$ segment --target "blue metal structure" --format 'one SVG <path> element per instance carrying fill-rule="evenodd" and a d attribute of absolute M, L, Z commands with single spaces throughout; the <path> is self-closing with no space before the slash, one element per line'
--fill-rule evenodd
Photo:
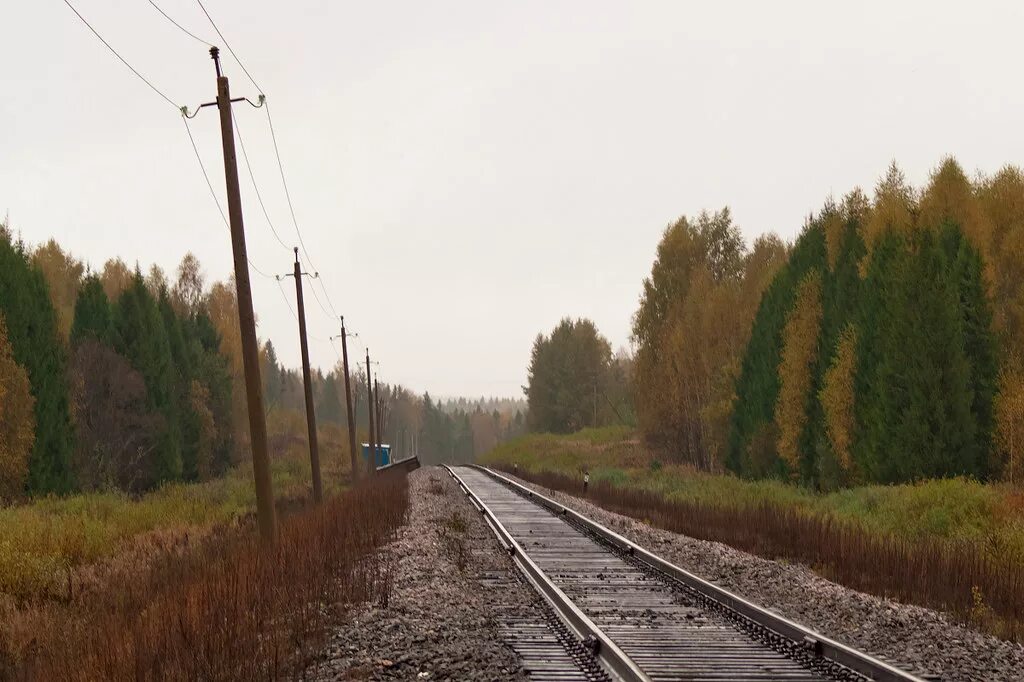
<path fill-rule="evenodd" d="M 384 466 L 388 466 L 391 462 L 391 446 L 388 444 L 381 444 L 377 451 L 375 459 L 375 467 L 379 468 Z M 371 448 L 368 443 L 362 443 L 362 455 L 364 463 L 369 458 Z"/>

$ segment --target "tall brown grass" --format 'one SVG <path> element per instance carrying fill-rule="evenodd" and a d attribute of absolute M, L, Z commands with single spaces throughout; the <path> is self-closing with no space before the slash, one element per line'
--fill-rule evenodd
<path fill-rule="evenodd" d="M 1 678 L 24 680 L 270 680 L 300 671 L 330 626 L 350 604 L 371 600 L 386 603 L 391 586 L 390 570 L 377 550 L 390 539 L 407 516 L 408 494 L 404 473 L 394 472 L 328 500 L 322 507 L 296 512 L 281 522 L 279 545 L 271 549 L 261 546 L 250 527 L 213 533 L 188 551 L 171 553 L 145 570 L 116 575 L 104 590 L 92 590 L 59 603 L 24 604 L 6 615 L 0 636 Z"/>
<path fill-rule="evenodd" d="M 946 612 L 958 620 L 1012 641 L 1024 641 L 1024 571 L 1012 555 L 985 543 L 942 539 L 912 540 L 868 530 L 859 524 L 772 503 L 717 505 L 668 500 L 649 491 L 601 482 L 591 483 L 586 498 L 607 510 L 639 519 L 660 528 L 699 539 L 720 542 L 752 554 L 803 563 L 830 580 L 861 591 Z M 583 493 L 580 479 L 552 472 L 519 472 L 518 476 L 545 487 L 577 495 Z"/>

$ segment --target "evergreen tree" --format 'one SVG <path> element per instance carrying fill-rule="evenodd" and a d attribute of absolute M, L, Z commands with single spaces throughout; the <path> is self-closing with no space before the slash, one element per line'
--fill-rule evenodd
<path fill-rule="evenodd" d="M 567 318 L 562 320 L 549 337 L 538 335 L 533 348 L 526 390 L 528 399 L 530 427 L 535 431 L 556 432 L 573 432 L 588 426 L 597 426 L 604 411 L 604 402 L 597 402 L 606 394 L 611 356 L 611 345 L 597 330 L 593 322 L 584 319 L 574 320 Z"/>
<path fill-rule="evenodd" d="M 733 410 L 726 464 L 730 470 L 745 476 L 785 475 L 785 469 L 774 450 L 777 437 L 773 432 L 775 407 L 779 392 L 779 367 L 783 345 L 782 332 L 788 315 L 794 304 L 798 284 L 811 268 L 823 270 L 827 267 L 827 254 L 824 231 L 820 223 L 810 223 L 794 245 L 789 261 L 778 273 L 765 291 L 756 315 L 736 386 L 736 398 Z"/>
<path fill-rule="evenodd" d="M 198 365 L 198 373 L 209 394 L 209 407 L 214 421 L 215 437 L 212 453 L 211 473 L 216 474 L 223 473 L 233 464 L 232 457 L 234 451 L 234 433 L 232 421 L 233 408 L 232 399 L 233 393 L 231 361 L 220 352 L 220 337 L 213 322 L 204 310 L 199 309 L 190 322 L 201 349 Z"/>
<path fill-rule="evenodd" d="M 171 357 L 172 397 L 174 408 L 174 415 L 178 422 L 180 431 L 182 476 L 185 480 L 197 480 L 199 473 L 199 453 L 202 429 L 200 416 L 192 401 L 193 389 L 192 383 L 196 378 L 195 368 L 200 350 L 196 339 L 189 333 L 190 329 L 183 324 L 172 304 L 167 286 L 159 286 L 157 304 L 168 342 Z"/>
<path fill-rule="evenodd" d="M 864 337 L 858 348 L 856 411 L 858 418 L 859 438 L 854 450 L 858 466 L 868 480 L 890 483 L 932 476 L 974 473 L 979 451 L 976 423 L 971 412 L 972 401 L 970 367 L 964 351 L 964 324 L 960 313 L 958 288 L 951 274 L 951 264 L 932 231 L 920 231 L 908 237 L 891 229 L 877 239 L 864 286 L 865 292 L 860 327 Z"/>
<path fill-rule="evenodd" d="M 179 479 L 182 474 L 182 456 L 179 406 L 175 390 L 175 377 L 170 342 L 158 305 L 150 293 L 140 272 L 136 271 L 127 287 L 121 294 L 113 310 L 113 324 L 115 332 L 115 349 L 130 361 L 133 367 L 141 373 L 145 382 L 150 405 L 162 415 L 166 423 L 159 445 L 155 465 L 154 479 L 158 482 Z"/>
<path fill-rule="evenodd" d="M 994 404 L 998 381 L 999 365 L 991 306 L 984 282 L 984 264 L 980 253 L 955 224 L 947 222 L 940 228 L 940 238 L 947 262 L 951 263 L 949 275 L 957 287 L 964 334 L 964 347 L 970 374 L 971 410 L 977 430 L 977 461 L 970 464 L 967 470 L 984 479 L 997 472 L 993 450 Z"/>
<path fill-rule="evenodd" d="M 4 318 L 14 361 L 27 371 L 34 400 L 35 437 L 28 465 L 27 490 L 32 493 L 67 492 L 74 488 L 70 465 L 73 442 L 66 375 L 66 356 L 60 342 L 56 315 L 44 276 L 32 263 L 23 243 L 14 241 L 7 226 L 0 223 L 0 313 Z"/>
<path fill-rule="evenodd" d="M 111 306 L 103 287 L 101 280 L 95 275 L 90 274 L 84 279 L 75 303 L 73 322 L 71 328 L 71 345 L 75 346 L 87 339 L 92 339 L 104 343 L 111 342 L 112 322 L 112 315 Z"/>

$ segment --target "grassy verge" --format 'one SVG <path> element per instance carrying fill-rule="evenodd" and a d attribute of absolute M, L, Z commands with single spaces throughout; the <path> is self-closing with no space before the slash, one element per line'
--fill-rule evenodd
<path fill-rule="evenodd" d="M 404 475 L 396 471 L 329 499 L 323 506 L 294 513 L 281 523 L 279 544 L 269 551 L 260 545 L 252 530 L 209 537 L 182 555 L 165 557 L 87 600 L 61 606 L 52 603 L 25 610 L 0 633 L 0 640 L 30 630 L 36 637 L 18 660 L 7 660 L 7 677 L 20 680 L 273 679 L 298 675 L 325 634 L 327 625 L 337 620 L 347 604 L 370 600 L 385 602 L 391 588 L 390 572 L 377 551 L 404 521 L 408 506 L 408 493 Z"/>
<path fill-rule="evenodd" d="M 1024 560 L 1024 494 L 1008 486 L 983 484 L 963 479 L 939 480 L 899 486 L 867 486 L 824 495 L 776 481 L 745 481 L 732 476 L 701 473 L 686 467 L 666 465 L 644 449 L 627 429 L 590 430 L 568 436 L 530 435 L 502 445 L 484 457 L 485 461 L 547 486 L 579 495 L 583 470 L 591 472 L 590 498 L 603 506 L 675 532 L 725 543 L 759 555 L 802 562 L 828 578 L 857 589 L 943 610 L 960 620 L 1011 640 L 1024 639 L 1024 576 L 1019 568 Z"/>
<path fill-rule="evenodd" d="M 96 493 L 38 499 L 30 503 L 0 509 L 0 606 L 5 599 L 21 603 L 48 599 L 67 599 L 78 583 L 89 579 L 89 572 L 80 569 L 127 554 L 143 553 L 201 537 L 215 526 L 237 524 L 253 513 L 256 504 L 251 465 L 232 470 L 223 478 L 201 483 L 167 485 L 138 499 L 116 492 Z M 271 461 L 276 496 L 287 505 L 294 505 L 307 497 L 310 484 L 309 464 L 304 441 L 289 446 L 284 453 Z M 349 473 L 333 461 L 322 474 L 329 492 L 340 490 Z"/>

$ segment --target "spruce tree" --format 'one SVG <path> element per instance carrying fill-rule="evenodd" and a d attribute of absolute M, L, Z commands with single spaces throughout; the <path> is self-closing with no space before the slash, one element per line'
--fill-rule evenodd
<path fill-rule="evenodd" d="M 60 342 L 56 315 L 44 276 L 32 263 L 23 242 L 13 240 L 7 225 L 0 224 L 0 312 L 4 317 L 14 360 L 27 371 L 34 399 L 35 437 L 29 461 L 27 488 L 29 493 L 68 492 L 74 487 L 70 463 L 73 443 L 66 375 L 66 353 Z"/>
<path fill-rule="evenodd" d="M 200 420 L 191 402 L 192 382 L 196 377 L 195 368 L 198 353 L 197 342 L 193 339 L 172 305 L 168 290 L 164 287 L 159 290 L 157 305 L 167 337 L 172 363 L 171 373 L 173 386 L 172 393 L 181 436 L 181 449 L 182 477 L 186 480 L 193 481 L 198 478 L 198 456 L 200 445 Z"/>
<path fill-rule="evenodd" d="M 865 281 L 859 328 L 863 336 L 858 346 L 856 411 L 859 437 L 854 449 L 857 465 L 869 480 L 887 483 L 909 481 L 924 477 L 970 473 L 978 457 L 977 426 L 972 413 L 971 369 L 964 351 L 965 336 L 957 286 L 950 262 L 935 235 L 927 230 L 904 236 L 890 229 L 876 241 Z"/>
<path fill-rule="evenodd" d="M 90 274 L 84 279 L 76 300 L 73 321 L 71 329 L 71 345 L 75 346 L 87 339 L 91 339 L 105 343 L 110 343 L 112 328 L 112 315 L 111 306 L 100 280 L 96 275 Z"/>
<path fill-rule="evenodd" d="M 993 326 L 991 303 L 987 294 L 983 276 L 984 264 L 980 253 L 955 224 L 947 222 L 940 229 L 940 237 L 945 256 L 950 265 L 950 276 L 957 287 L 964 334 L 964 348 L 970 372 L 971 410 L 976 427 L 977 461 L 963 463 L 964 472 L 984 479 L 998 473 L 995 469 L 993 447 L 994 405 L 999 373 L 998 349 Z"/>
<path fill-rule="evenodd" d="M 181 434 L 179 410 L 175 393 L 175 379 L 170 343 L 158 305 L 146 286 L 141 273 L 137 270 L 114 307 L 113 314 L 116 350 L 130 361 L 145 379 L 149 403 L 165 419 L 166 427 L 158 447 L 153 478 L 157 482 L 180 479 L 182 471 Z"/>
<path fill-rule="evenodd" d="M 776 440 L 772 424 L 779 391 L 779 367 L 783 345 L 782 334 L 786 319 L 794 303 L 798 284 L 812 267 L 823 270 L 828 266 L 824 231 L 819 223 L 811 223 L 805 229 L 794 246 L 788 263 L 780 270 L 764 293 L 756 315 L 736 386 L 736 398 L 732 418 L 726 464 L 729 469 L 741 475 L 754 477 L 770 475 L 782 477 L 786 475 L 786 468 L 774 452 L 760 452 Z"/>
<path fill-rule="evenodd" d="M 198 365 L 198 374 L 210 395 L 210 408 L 213 413 L 216 435 L 213 451 L 213 473 L 224 473 L 232 464 L 232 454 L 234 450 L 234 432 L 232 426 L 232 375 L 229 358 L 220 353 L 220 337 L 213 322 L 204 310 L 199 310 L 190 321 L 191 326 L 201 349 Z"/>

